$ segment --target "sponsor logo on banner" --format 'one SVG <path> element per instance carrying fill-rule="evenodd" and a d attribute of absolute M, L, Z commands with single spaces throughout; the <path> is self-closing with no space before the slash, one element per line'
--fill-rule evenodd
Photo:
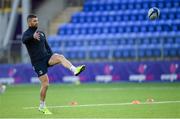
<path fill-rule="evenodd" d="M 178 75 L 179 75 L 180 75 L 180 74 L 178 74 L 176 72 L 179 66 L 177 65 L 179 64 L 171 64 L 169 67 L 169 72 L 171 73 L 167 74 L 162 74 L 161 76 L 161 80 L 168 80 L 172 82 L 180 78 L 179 77 Z"/>
<path fill-rule="evenodd" d="M 97 75 L 95 78 L 96 81 L 98 82 L 102 82 L 107 83 L 112 81 L 112 75 Z"/>
<path fill-rule="evenodd" d="M 129 76 L 129 80 L 132 81 L 136 81 L 141 82 L 146 80 L 150 80 L 154 77 L 152 75 L 148 75 L 144 74 L 147 68 L 148 68 L 146 64 L 140 64 L 138 68 L 139 69 L 137 69 L 139 74 L 132 74 Z"/>
<path fill-rule="evenodd" d="M 172 82 L 173 82 L 173 81 L 178 79 L 178 75 L 176 74 L 162 74 L 161 76 L 161 80 L 168 80 Z"/>
<path fill-rule="evenodd" d="M 138 74 L 134 75 L 130 75 L 129 80 L 132 81 L 136 81 L 141 82 L 145 80 L 146 80 L 146 75 L 142 74 Z"/>
<path fill-rule="evenodd" d="M 105 65 L 104 70 L 104 74 L 109 75 L 110 75 L 112 71 L 114 68 L 112 65 Z"/>
<path fill-rule="evenodd" d="M 80 78 L 76 76 L 64 76 L 62 80 L 64 81 L 62 82 L 71 83 L 77 83 L 75 82 L 80 81 Z"/>
<path fill-rule="evenodd" d="M 11 77 L 16 74 L 17 71 L 16 68 L 11 68 L 10 70 L 9 68 L 8 75 L 10 77 Z"/>
<path fill-rule="evenodd" d="M 40 81 L 38 77 L 31 77 L 30 82 L 33 83 L 40 83 Z"/>
<path fill-rule="evenodd" d="M 14 78 L 8 77 L 6 78 L 0 78 L 0 83 L 2 83 L 13 84 L 14 82 Z"/>

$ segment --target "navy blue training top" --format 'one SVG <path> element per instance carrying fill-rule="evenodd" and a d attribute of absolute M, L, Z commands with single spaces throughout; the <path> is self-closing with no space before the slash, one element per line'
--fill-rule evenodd
<path fill-rule="evenodd" d="M 48 56 L 53 54 L 53 53 L 47 42 L 45 34 L 41 31 L 37 31 L 37 28 L 33 28 L 29 27 L 23 34 L 22 38 L 22 42 L 24 43 L 28 51 L 31 61 L 32 64 L 42 60 L 44 58 Z M 34 39 L 33 36 L 33 34 L 36 32 L 40 32 L 40 40 Z"/>

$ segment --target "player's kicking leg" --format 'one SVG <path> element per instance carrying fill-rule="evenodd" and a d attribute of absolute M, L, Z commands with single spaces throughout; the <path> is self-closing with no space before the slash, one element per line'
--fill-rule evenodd
<path fill-rule="evenodd" d="M 46 93 L 49 85 L 49 80 L 47 74 L 45 74 L 39 77 L 39 78 L 41 82 L 40 98 L 40 102 L 39 111 L 43 112 L 45 114 L 52 114 L 47 108 L 45 104 Z"/>
<path fill-rule="evenodd" d="M 61 64 L 65 67 L 72 71 L 75 76 L 79 75 L 81 72 L 85 70 L 85 65 L 83 65 L 76 67 L 74 65 L 73 66 L 71 62 L 66 59 L 63 55 L 57 54 L 56 53 L 52 55 L 48 63 L 49 63 L 49 65 Z"/>

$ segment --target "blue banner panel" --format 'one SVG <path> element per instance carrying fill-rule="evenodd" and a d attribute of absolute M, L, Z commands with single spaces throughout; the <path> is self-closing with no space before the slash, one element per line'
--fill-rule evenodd
<path fill-rule="evenodd" d="M 171 82 L 180 81 L 180 61 L 145 61 L 143 62 L 100 62 L 96 63 L 90 62 L 81 63 L 86 65 L 86 70 L 81 74 L 78 76 L 73 76 L 71 72 L 67 69 L 60 65 L 53 66 L 48 69 L 48 74 L 50 82 L 51 83 L 70 83 L 74 82 L 75 83 L 79 81 L 83 83 L 90 82 L 102 82 L 106 83 L 111 82 L 129 82 L 127 81 L 134 82 L 162 82 L 167 81 Z M 39 83 L 39 80 L 31 65 L 29 64 L 18 64 L 14 65 L 0 65 L 0 82 L 3 83 L 15 84 L 32 83 Z M 79 65 L 81 64 L 75 64 L 75 66 Z"/>

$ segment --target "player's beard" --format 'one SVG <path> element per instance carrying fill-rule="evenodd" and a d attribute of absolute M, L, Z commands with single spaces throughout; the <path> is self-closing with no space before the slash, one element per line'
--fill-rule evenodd
<path fill-rule="evenodd" d="M 35 24 L 30 27 L 32 28 L 36 28 L 37 29 L 38 28 L 38 24 Z"/>
<path fill-rule="evenodd" d="M 38 25 L 33 25 L 29 26 L 30 28 L 37 29 L 38 27 Z"/>
<path fill-rule="evenodd" d="M 38 28 L 38 24 L 37 24 L 33 26 L 35 27 L 33 28 Z"/>

